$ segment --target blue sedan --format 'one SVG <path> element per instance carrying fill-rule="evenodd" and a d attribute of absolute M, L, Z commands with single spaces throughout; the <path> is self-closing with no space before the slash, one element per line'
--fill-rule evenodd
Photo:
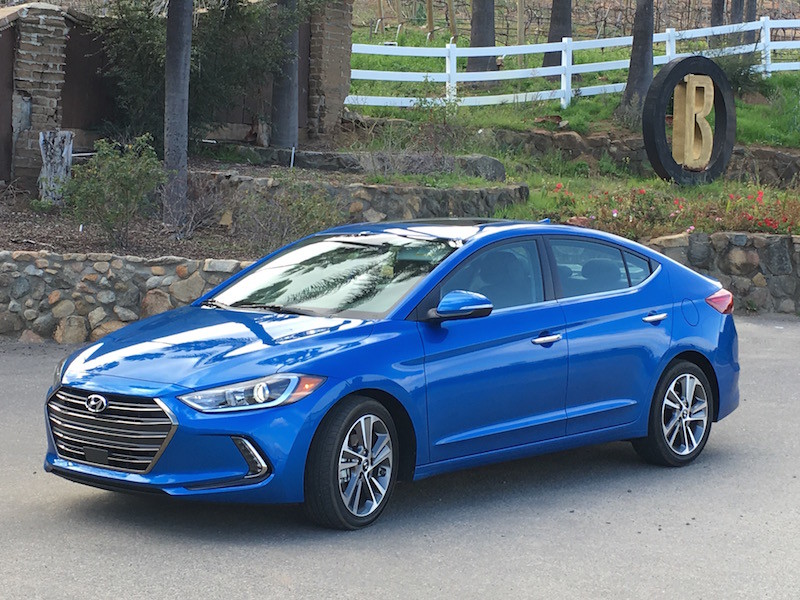
<path fill-rule="evenodd" d="M 596 231 L 544 223 L 447 219 L 343 226 L 302 239 L 269 255 L 188 306 L 134 323 L 73 354 L 58 367 L 46 403 L 48 448 L 44 468 L 67 479 L 105 489 L 148 492 L 208 500 L 277 503 L 303 502 L 311 519 L 325 526 L 353 529 L 371 524 L 385 510 L 397 479 L 414 480 L 445 472 L 589 444 L 629 439 L 645 461 L 679 467 L 696 459 L 706 445 L 712 425 L 737 408 L 739 364 L 732 295 L 718 284 L 635 242 Z"/>

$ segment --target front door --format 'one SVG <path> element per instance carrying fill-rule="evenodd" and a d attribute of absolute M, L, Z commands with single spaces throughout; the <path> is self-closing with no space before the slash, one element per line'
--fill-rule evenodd
<path fill-rule="evenodd" d="M 477 292 L 488 297 L 495 307 L 490 316 L 439 323 L 419 322 L 424 347 L 429 425 L 430 457 L 435 462 L 564 436 L 567 356 L 563 311 L 558 303 L 545 297 L 538 242 L 533 237 L 487 247 L 462 263 L 434 292 L 439 298 L 454 288 Z"/>

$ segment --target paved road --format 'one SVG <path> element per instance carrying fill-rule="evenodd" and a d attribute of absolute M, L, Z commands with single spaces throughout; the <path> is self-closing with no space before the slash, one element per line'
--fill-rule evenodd
<path fill-rule="evenodd" d="M 34 346 L 0 342 L 0 382 L 5 394 L 0 429 L 0 598 L 193 598 L 481 598 L 636 598 L 726 599 L 800 598 L 800 408 L 799 319 L 739 318 L 743 402 L 739 410 L 715 427 L 701 459 L 686 469 L 655 468 L 640 463 L 627 443 L 611 444 L 443 476 L 397 487 L 395 499 L 375 527 L 348 534 L 317 529 L 307 525 L 299 507 L 232 507 L 114 494 L 74 484 L 43 472 L 44 432 L 42 404 L 54 364 L 67 351 L 54 345 Z"/>

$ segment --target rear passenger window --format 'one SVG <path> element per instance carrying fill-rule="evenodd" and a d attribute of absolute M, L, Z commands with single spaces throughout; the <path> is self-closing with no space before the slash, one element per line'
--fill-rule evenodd
<path fill-rule="evenodd" d="M 647 279 L 651 272 L 649 262 L 642 258 L 629 252 L 624 252 L 624 256 L 628 271 L 631 286 L 637 285 Z"/>
<path fill-rule="evenodd" d="M 557 267 L 557 275 L 560 282 L 563 298 L 627 288 L 629 284 L 627 273 L 621 250 L 612 246 L 583 240 L 565 239 L 551 239 L 550 244 Z"/>

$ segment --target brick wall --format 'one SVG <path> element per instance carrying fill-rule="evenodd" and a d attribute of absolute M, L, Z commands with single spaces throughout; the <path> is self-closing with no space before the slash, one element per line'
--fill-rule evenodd
<path fill-rule="evenodd" d="M 39 132 L 61 129 L 61 93 L 65 76 L 65 55 L 66 41 L 69 28 L 60 9 L 56 6 L 39 5 L 29 8 L 22 8 L 17 19 L 18 43 L 14 66 L 14 92 L 12 113 L 13 147 L 12 173 L 20 186 L 35 190 L 38 176 L 41 169 L 41 157 L 38 140 Z"/>
<path fill-rule="evenodd" d="M 343 112 L 345 97 L 349 94 L 353 0 L 333 0 L 320 9 L 311 19 L 308 128 L 309 136 L 313 137 L 334 132 Z"/>

